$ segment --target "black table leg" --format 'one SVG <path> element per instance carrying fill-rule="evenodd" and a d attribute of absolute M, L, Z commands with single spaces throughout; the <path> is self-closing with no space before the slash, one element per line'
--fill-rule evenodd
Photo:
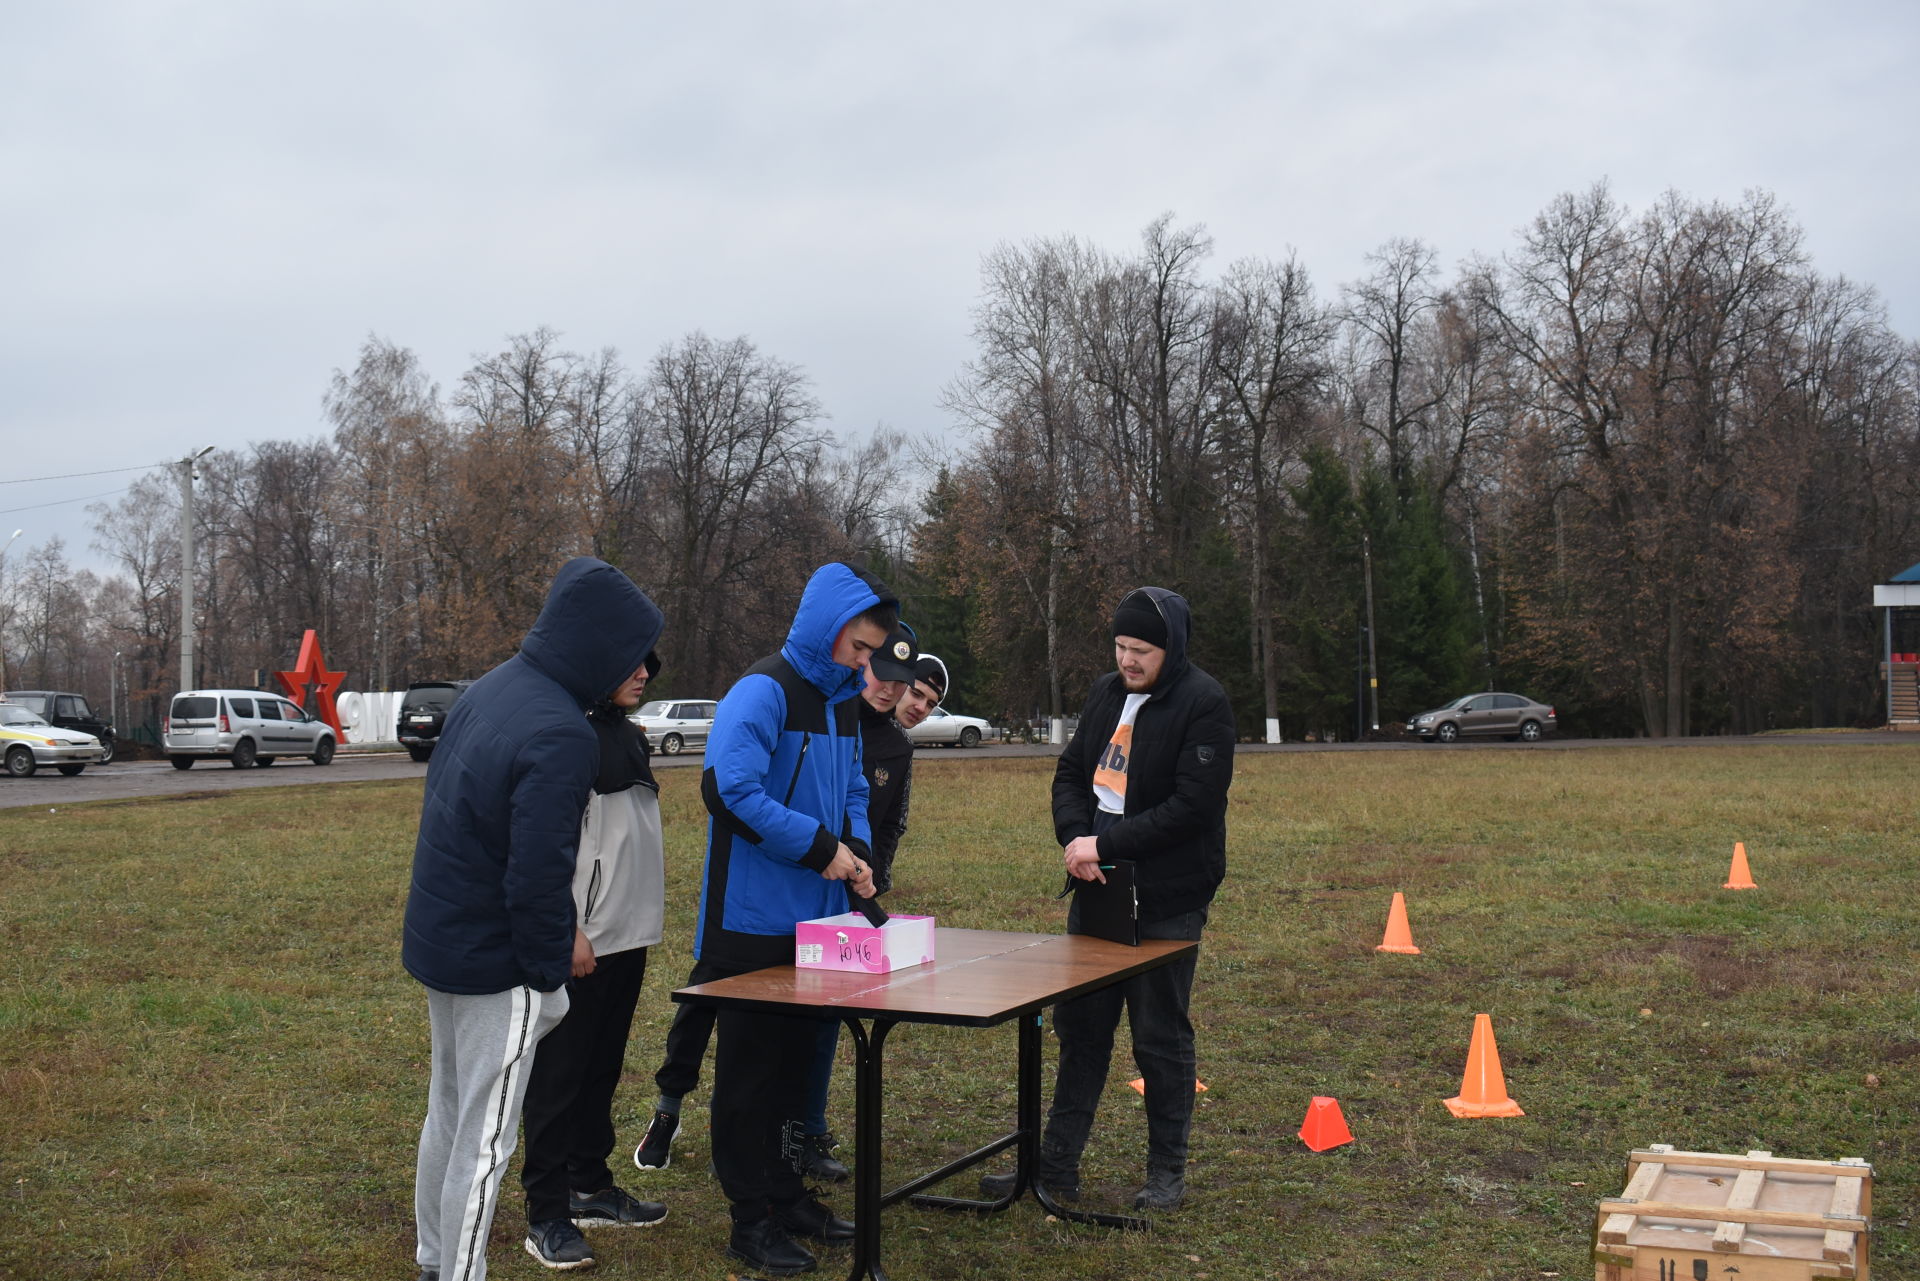
<path fill-rule="evenodd" d="M 856 1068 L 855 1158 L 854 1179 L 855 1200 L 853 1258 L 847 1281 L 888 1281 L 880 1263 L 881 1219 L 882 1085 L 881 1050 L 894 1021 L 875 1019 L 871 1036 L 858 1018 L 845 1018 L 855 1046 Z"/>
<path fill-rule="evenodd" d="M 1046 1211 L 1062 1220 L 1139 1231 L 1150 1230 L 1150 1221 L 1132 1216 L 1076 1210 L 1057 1203 L 1035 1179 L 1042 1128 L 1042 1015 L 1037 1013 L 1018 1020 L 1016 1132 L 940 1170 L 934 1175 L 910 1185 L 908 1191 L 953 1173 L 1011 1145 L 1016 1148 L 1015 1184 L 1009 1195 L 998 1201 L 918 1195 L 912 1197 L 912 1204 L 926 1208 L 985 1213 L 1004 1211 L 1016 1203 L 1029 1188 Z"/>

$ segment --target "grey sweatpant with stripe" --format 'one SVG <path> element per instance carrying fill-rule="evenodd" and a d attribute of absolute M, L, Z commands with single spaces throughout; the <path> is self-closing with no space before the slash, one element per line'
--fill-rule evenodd
<path fill-rule="evenodd" d="M 428 1108 L 420 1139 L 416 1177 L 417 1264 L 438 1271 L 441 1281 L 483 1281 L 486 1274 L 486 1246 L 501 1180 L 516 1143 L 521 1110 L 536 1044 L 564 1017 L 570 1000 L 564 987 L 547 994 L 523 987 L 487 995 L 454 995 L 427 988 L 432 1050 Z"/>

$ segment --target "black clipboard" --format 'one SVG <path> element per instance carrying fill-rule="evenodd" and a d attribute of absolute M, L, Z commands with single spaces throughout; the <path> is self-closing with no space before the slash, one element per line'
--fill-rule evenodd
<path fill-rule="evenodd" d="M 1130 860 L 1116 860 L 1098 865 L 1106 877 L 1105 883 L 1095 880 L 1082 880 L 1069 876 L 1066 886 L 1056 898 L 1075 893 L 1079 914 L 1078 930 L 1072 932 L 1100 938 L 1135 947 L 1140 943 L 1136 863 Z"/>

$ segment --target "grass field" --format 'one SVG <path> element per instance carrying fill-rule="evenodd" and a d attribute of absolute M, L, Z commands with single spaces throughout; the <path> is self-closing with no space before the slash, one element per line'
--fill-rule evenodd
<path fill-rule="evenodd" d="M 1912 1214 L 1920 1101 L 1920 855 L 1913 801 L 1920 746 L 1769 746 L 1243 756 L 1230 809 L 1230 877 L 1215 906 L 1194 999 L 1203 1080 L 1186 1208 L 1146 1235 L 1050 1224 L 1031 1205 L 982 1222 L 901 1207 L 886 1218 L 886 1263 L 897 1278 L 1588 1278 L 1594 1201 L 1620 1190 L 1627 1151 L 1656 1141 L 1705 1150 L 1868 1158 L 1876 1165 L 1876 1278 L 1920 1277 Z M 396 956 L 419 785 L 356 783 L 0 814 L 0 1277 L 411 1279 L 411 1164 L 427 1079 L 425 1003 Z M 1058 859 L 1044 809 L 1051 762 L 969 758 L 923 753 L 893 901 L 953 926 L 1057 930 Z M 888 1044 L 889 1183 L 985 1140 L 1011 1124 L 1013 1032 L 906 1027 Z M 724 1277 L 725 1206 L 706 1174 L 705 1081 L 671 1170 L 627 1181 L 672 1209 L 659 1230 L 595 1236 L 603 1274 Z M 702 840 L 694 776 L 668 772 L 670 941 L 656 951 L 619 1108 L 629 1151 L 652 1101 L 651 1074 L 687 955 Z M 1123 1205 L 1140 1179 L 1145 1127 L 1120 1054 L 1086 1165 L 1091 1203 Z M 1458 1090 L 1474 1013 L 1491 1012 L 1519 1120 L 1455 1121 L 1439 1102 Z M 1312 1095 L 1338 1096 L 1358 1141 L 1317 1157 L 1293 1137 Z M 496 1276 L 546 1276 L 520 1249 L 523 1205 L 510 1175 L 491 1249 Z M 1420 957 L 1375 954 L 1392 891 L 1406 892 Z M 1759 890 L 1721 891 L 1734 840 L 1746 841 Z M 842 1066 L 835 1111 L 850 1128 L 852 1069 Z M 845 1252 L 826 1257 L 820 1276 L 845 1271 Z"/>

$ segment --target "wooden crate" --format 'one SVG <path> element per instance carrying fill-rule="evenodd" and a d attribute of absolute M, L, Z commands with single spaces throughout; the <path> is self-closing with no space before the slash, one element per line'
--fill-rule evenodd
<path fill-rule="evenodd" d="M 1743 1156 L 1677 1151 L 1667 1144 L 1631 1153 L 1625 1193 L 1600 1203 L 1595 1247 L 1596 1281 L 1813 1281 L 1816 1277 L 1869 1281 L 1868 1239 L 1873 1169 L 1863 1160 L 1818 1161 L 1776 1158 L 1768 1151 L 1752 1151 Z"/>

